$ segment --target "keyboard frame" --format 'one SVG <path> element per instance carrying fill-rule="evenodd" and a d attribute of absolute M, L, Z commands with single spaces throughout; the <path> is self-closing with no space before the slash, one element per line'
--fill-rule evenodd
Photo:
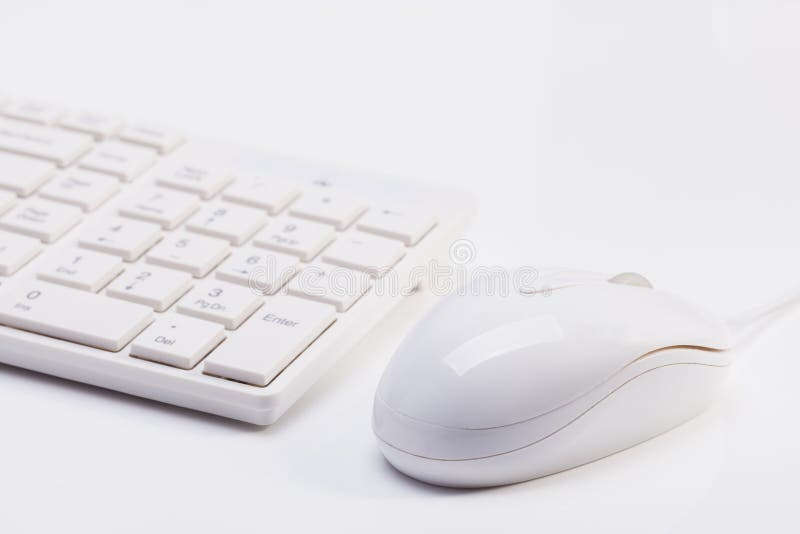
<path fill-rule="evenodd" d="M 271 425 L 327 371 L 359 342 L 383 319 L 402 298 L 398 295 L 378 295 L 371 290 L 343 314 L 337 312 L 337 321 L 265 388 L 202 374 L 202 361 L 190 371 L 131 357 L 129 345 L 119 352 L 113 353 L 0 325 L 0 362 L 5 364 L 166 403 L 259 425 Z M 122 191 L 96 211 L 84 215 L 81 223 L 12 277 L 0 279 L 3 285 L 17 278 L 34 277 L 42 265 L 65 248 L 74 245 L 83 231 L 98 219 L 116 214 L 118 207 L 137 190 L 153 185 L 158 169 L 182 160 L 189 162 L 196 156 L 206 160 L 210 154 L 236 172 L 262 172 L 294 180 L 303 187 L 327 187 L 363 197 L 371 206 L 409 204 L 436 215 L 439 223 L 394 267 L 400 280 L 406 280 L 414 267 L 434 259 L 447 263 L 449 247 L 460 235 L 474 211 L 474 199 L 466 193 L 362 172 L 348 172 L 294 159 L 234 148 L 214 141 L 191 141 L 160 159 L 156 165 L 132 183 L 123 185 Z"/>

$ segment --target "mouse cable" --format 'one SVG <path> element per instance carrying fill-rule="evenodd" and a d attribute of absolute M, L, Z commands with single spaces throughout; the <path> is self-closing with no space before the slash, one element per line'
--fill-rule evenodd
<path fill-rule="evenodd" d="M 764 329 L 788 313 L 800 303 L 800 286 L 763 304 L 728 318 L 726 322 L 734 334 L 735 346 L 750 342 Z"/>

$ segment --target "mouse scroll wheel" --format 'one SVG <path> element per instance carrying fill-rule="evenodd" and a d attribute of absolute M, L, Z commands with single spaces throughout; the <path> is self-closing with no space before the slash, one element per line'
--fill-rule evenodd
<path fill-rule="evenodd" d="M 653 289 L 653 286 L 647 278 L 637 273 L 627 272 L 616 275 L 608 280 L 609 283 L 641 287 L 651 289 Z"/>

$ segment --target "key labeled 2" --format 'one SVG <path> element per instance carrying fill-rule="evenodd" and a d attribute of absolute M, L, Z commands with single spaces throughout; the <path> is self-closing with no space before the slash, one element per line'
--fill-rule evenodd
<path fill-rule="evenodd" d="M 109 285 L 107 292 L 109 296 L 148 306 L 159 312 L 163 312 L 171 306 L 192 287 L 192 277 L 188 273 L 146 265 L 138 265 L 128 270 Z"/>

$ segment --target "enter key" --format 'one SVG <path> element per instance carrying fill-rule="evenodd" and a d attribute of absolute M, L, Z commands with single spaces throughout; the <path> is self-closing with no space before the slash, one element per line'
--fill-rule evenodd
<path fill-rule="evenodd" d="M 263 308 L 243 325 L 235 335 L 204 360 L 204 373 L 258 386 L 266 386 L 336 320 L 336 312 L 333 306 L 304 300 L 288 296 L 278 296 L 267 300 Z"/>

